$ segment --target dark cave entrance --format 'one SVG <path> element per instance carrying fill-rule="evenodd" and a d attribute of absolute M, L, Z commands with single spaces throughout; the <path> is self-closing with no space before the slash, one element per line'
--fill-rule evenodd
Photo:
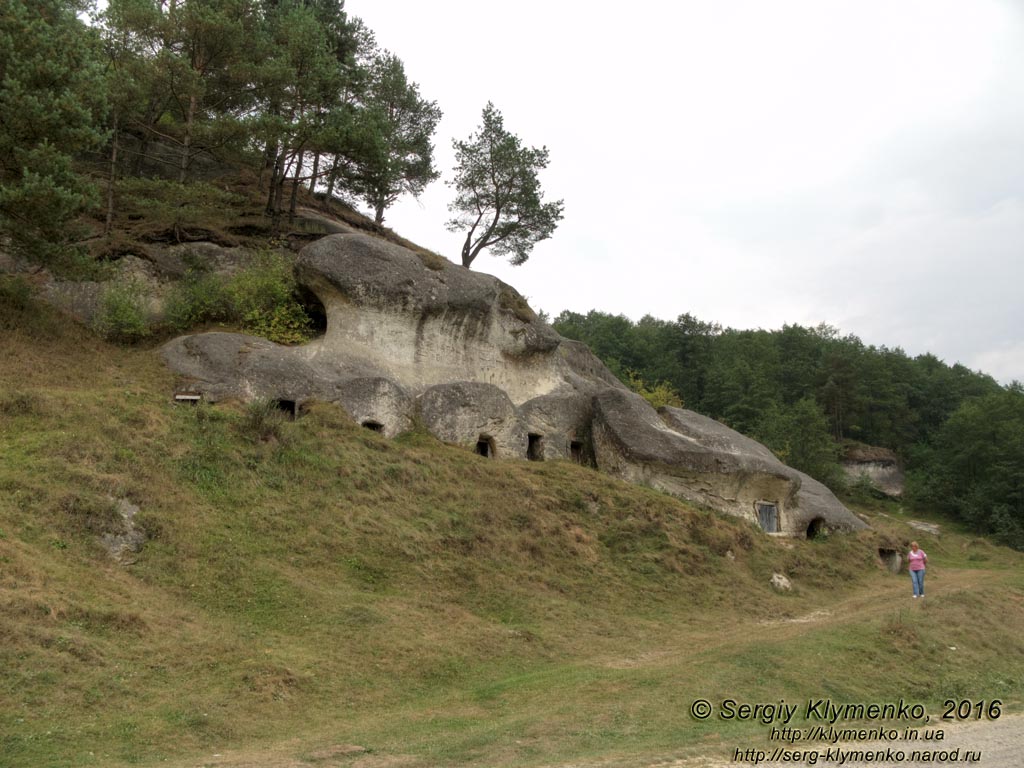
<path fill-rule="evenodd" d="M 487 458 L 494 458 L 496 455 L 495 443 L 492 437 L 485 435 L 480 435 L 477 442 L 475 450 L 477 454 Z"/>
<path fill-rule="evenodd" d="M 544 452 L 543 435 L 531 433 L 528 436 L 527 459 L 533 461 L 544 461 Z"/>
<path fill-rule="evenodd" d="M 808 525 L 806 531 L 806 537 L 809 541 L 817 538 L 826 532 L 825 522 L 824 518 L 816 517 Z"/>
<path fill-rule="evenodd" d="M 278 399 L 274 401 L 275 407 L 286 415 L 291 420 L 295 420 L 299 414 L 299 409 L 297 401 L 282 399 Z"/>
<path fill-rule="evenodd" d="M 384 425 L 376 421 L 371 420 L 367 420 L 362 422 L 361 426 L 369 430 L 380 434 L 384 434 Z"/>
<path fill-rule="evenodd" d="M 583 443 L 578 441 L 570 441 L 570 456 L 573 462 L 580 464 L 584 464 L 584 450 Z"/>
<path fill-rule="evenodd" d="M 898 550 L 889 548 L 878 548 L 878 555 L 883 565 L 888 570 L 893 573 L 900 573 L 902 566 L 902 555 Z"/>
<path fill-rule="evenodd" d="M 322 336 L 326 333 L 327 327 L 327 315 L 325 307 L 316 294 L 307 288 L 300 286 L 296 291 L 296 298 L 311 321 L 311 329 L 314 337 Z"/>

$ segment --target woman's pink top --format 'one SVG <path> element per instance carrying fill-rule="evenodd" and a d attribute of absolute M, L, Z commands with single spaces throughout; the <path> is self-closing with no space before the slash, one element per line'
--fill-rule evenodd
<path fill-rule="evenodd" d="M 926 553 L 919 548 L 916 552 L 912 551 L 908 552 L 909 570 L 916 571 L 925 570 Z"/>

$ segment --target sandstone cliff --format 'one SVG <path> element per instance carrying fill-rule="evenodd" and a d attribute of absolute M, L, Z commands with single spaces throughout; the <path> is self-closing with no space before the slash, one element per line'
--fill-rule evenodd
<path fill-rule="evenodd" d="M 212 399 L 262 397 L 297 403 L 310 398 L 338 403 L 358 422 L 391 436 L 410 428 L 416 419 L 440 439 L 465 445 L 491 457 L 543 459 L 571 458 L 632 481 L 645 482 L 686 499 L 758 522 L 768 531 L 802 536 L 825 528 L 851 530 L 865 527 L 824 486 L 779 462 L 766 448 L 711 420 L 681 409 L 656 410 L 625 388 L 585 346 L 565 339 L 536 317 L 519 293 L 498 279 L 445 262 L 426 262 L 409 250 L 364 234 L 335 234 L 308 245 L 298 255 L 297 278 L 323 302 L 328 320 L 325 335 L 301 347 L 286 347 L 241 334 L 211 333 L 180 337 L 163 347 L 164 358 L 182 378 L 182 388 Z"/>

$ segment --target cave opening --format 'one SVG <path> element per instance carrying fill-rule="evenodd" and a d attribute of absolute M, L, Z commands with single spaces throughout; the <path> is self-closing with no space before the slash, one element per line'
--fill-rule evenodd
<path fill-rule="evenodd" d="M 806 538 L 809 540 L 813 540 L 826 533 L 825 522 L 824 518 L 816 517 L 808 524 L 806 531 Z"/>
<path fill-rule="evenodd" d="M 291 420 L 295 420 L 299 414 L 299 408 L 296 400 L 278 399 L 274 401 L 275 407 L 284 413 Z"/>
<path fill-rule="evenodd" d="M 492 437 L 485 435 L 480 435 L 477 442 L 475 450 L 477 454 L 487 458 L 494 458 L 496 455 L 495 444 Z"/>
<path fill-rule="evenodd" d="M 528 437 L 527 458 L 532 461 L 544 461 L 544 456 L 543 435 L 529 432 Z"/>

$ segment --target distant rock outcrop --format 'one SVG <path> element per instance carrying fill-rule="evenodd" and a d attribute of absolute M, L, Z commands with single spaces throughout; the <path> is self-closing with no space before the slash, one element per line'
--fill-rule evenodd
<path fill-rule="evenodd" d="M 905 484 L 905 477 L 899 457 L 892 451 L 886 448 L 857 444 L 848 446 L 841 461 L 842 469 L 849 480 L 855 482 L 865 477 L 881 493 L 891 497 L 902 497 Z"/>
<path fill-rule="evenodd" d="M 323 337 L 298 348 L 238 334 L 208 333 L 176 338 L 162 349 L 169 366 L 183 377 L 183 388 L 211 399 L 264 397 L 298 403 L 310 398 L 338 403 L 359 423 L 390 436 L 410 428 L 416 418 L 441 440 L 464 445 L 488 457 L 541 459 L 568 458 L 636 482 L 644 482 L 691 501 L 757 522 L 767 531 L 799 536 L 825 529 L 850 530 L 865 527 L 823 485 L 779 462 L 765 447 L 711 420 L 680 408 L 655 411 L 645 400 L 627 390 L 583 344 L 564 339 L 539 319 L 514 289 L 495 278 L 440 260 L 427 262 L 412 251 L 367 235 L 341 234 L 322 238 L 300 251 L 297 268 L 298 281 L 315 293 L 326 309 L 327 329 Z"/>

